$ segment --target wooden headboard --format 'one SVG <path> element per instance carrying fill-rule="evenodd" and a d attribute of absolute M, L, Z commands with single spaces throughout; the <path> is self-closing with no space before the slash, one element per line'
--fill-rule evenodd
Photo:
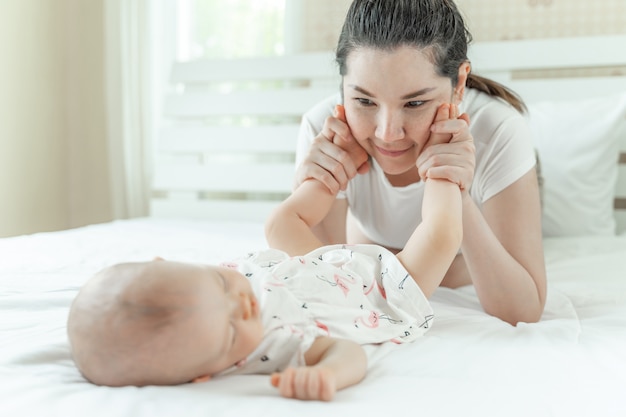
<path fill-rule="evenodd" d="M 172 92 L 167 94 L 160 124 L 152 186 L 151 215 L 158 217 L 180 217 L 230 221 L 263 221 L 270 210 L 290 192 L 293 179 L 296 139 L 301 115 L 318 101 L 338 91 L 340 81 L 332 53 L 309 53 L 282 57 L 227 60 L 207 60 L 174 64 L 171 73 Z M 572 99 L 602 95 L 626 90 L 626 35 L 582 38 L 478 43 L 471 47 L 469 55 L 474 71 L 502 82 L 517 91 L 527 103 L 551 99 Z M 626 136 L 621 141 L 620 173 L 615 204 L 619 232 L 626 229 Z"/>

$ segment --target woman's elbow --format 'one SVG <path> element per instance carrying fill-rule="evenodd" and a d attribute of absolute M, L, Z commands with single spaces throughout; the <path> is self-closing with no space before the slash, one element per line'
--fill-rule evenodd
<path fill-rule="evenodd" d="M 498 318 L 508 323 L 513 326 L 516 326 L 521 323 L 526 323 L 530 324 L 540 322 L 544 309 L 543 304 L 539 303 L 538 305 L 530 306 L 527 305 L 523 310 L 494 310 L 486 309 L 486 313 Z"/>
<path fill-rule="evenodd" d="M 271 211 L 264 224 L 264 231 L 266 239 L 270 247 L 275 247 L 277 238 L 280 234 L 280 230 L 283 225 L 285 217 L 285 212 L 284 214 L 282 208 L 280 206 Z"/>

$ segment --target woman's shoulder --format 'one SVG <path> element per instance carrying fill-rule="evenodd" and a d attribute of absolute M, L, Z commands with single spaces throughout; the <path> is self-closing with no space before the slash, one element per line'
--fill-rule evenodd
<path fill-rule="evenodd" d="M 311 125 L 315 126 L 319 126 L 320 130 L 324 122 L 328 116 L 332 115 L 334 106 L 341 103 L 341 96 L 339 92 L 335 94 L 331 95 L 320 101 L 303 114 L 303 120 L 307 120 Z"/>
<path fill-rule="evenodd" d="M 461 111 L 467 113 L 470 120 L 470 129 L 472 132 L 475 140 L 482 138 L 486 140 L 493 137 L 498 131 L 506 131 L 513 132 L 520 129 L 524 129 L 528 122 L 527 117 L 503 99 L 491 96 L 485 93 L 468 87 L 461 106 Z"/>
<path fill-rule="evenodd" d="M 516 117 L 524 118 L 524 115 L 517 110 L 508 102 L 501 98 L 493 96 L 473 88 L 467 88 L 461 106 L 461 110 L 467 113 L 470 117 L 488 115 L 492 116 L 496 115 L 503 118 L 512 117 L 518 118 Z"/>

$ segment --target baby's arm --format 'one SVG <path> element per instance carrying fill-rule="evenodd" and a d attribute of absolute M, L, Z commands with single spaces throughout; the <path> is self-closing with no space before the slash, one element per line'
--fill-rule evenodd
<path fill-rule="evenodd" d="M 305 355 L 306 366 L 295 368 L 288 368 L 282 372 L 272 374 L 271 379 L 272 385 L 278 388 L 280 393 L 283 397 L 305 400 L 317 400 L 330 401 L 334 396 L 335 392 L 351 385 L 358 383 L 364 378 L 367 368 L 367 358 L 364 350 L 360 345 L 352 341 L 327 337 L 318 337 Z"/>
<path fill-rule="evenodd" d="M 430 297 L 441 282 L 456 255 L 461 244 L 463 235 L 462 218 L 462 203 L 461 192 L 458 185 L 445 180 L 426 178 L 422 209 L 422 221 L 413 233 L 402 251 L 397 254 L 398 258 L 420 287 L 426 296 Z M 440 120 L 458 117 L 455 105 L 440 107 L 435 120 Z"/>
<path fill-rule="evenodd" d="M 315 179 L 307 179 L 296 190 L 271 213 L 265 224 L 265 235 L 270 247 L 282 250 L 292 256 L 302 255 L 320 247 L 322 243 L 311 230 L 315 226 L 327 216 L 335 200 L 335 194 L 331 193 L 321 182 Z M 366 152 L 354 141 L 349 142 L 336 135 L 331 140 L 343 149 L 348 152 L 358 167 L 365 162 L 368 157 Z M 343 106 L 337 106 L 335 115 L 339 120 L 346 121 Z"/>

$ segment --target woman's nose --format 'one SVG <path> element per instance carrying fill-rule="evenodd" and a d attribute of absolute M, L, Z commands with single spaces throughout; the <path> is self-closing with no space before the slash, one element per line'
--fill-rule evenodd
<path fill-rule="evenodd" d="M 392 112 L 381 112 L 379 114 L 377 125 L 375 133 L 376 137 L 386 142 L 396 141 L 404 138 L 404 129 L 401 116 L 397 115 Z"/>

